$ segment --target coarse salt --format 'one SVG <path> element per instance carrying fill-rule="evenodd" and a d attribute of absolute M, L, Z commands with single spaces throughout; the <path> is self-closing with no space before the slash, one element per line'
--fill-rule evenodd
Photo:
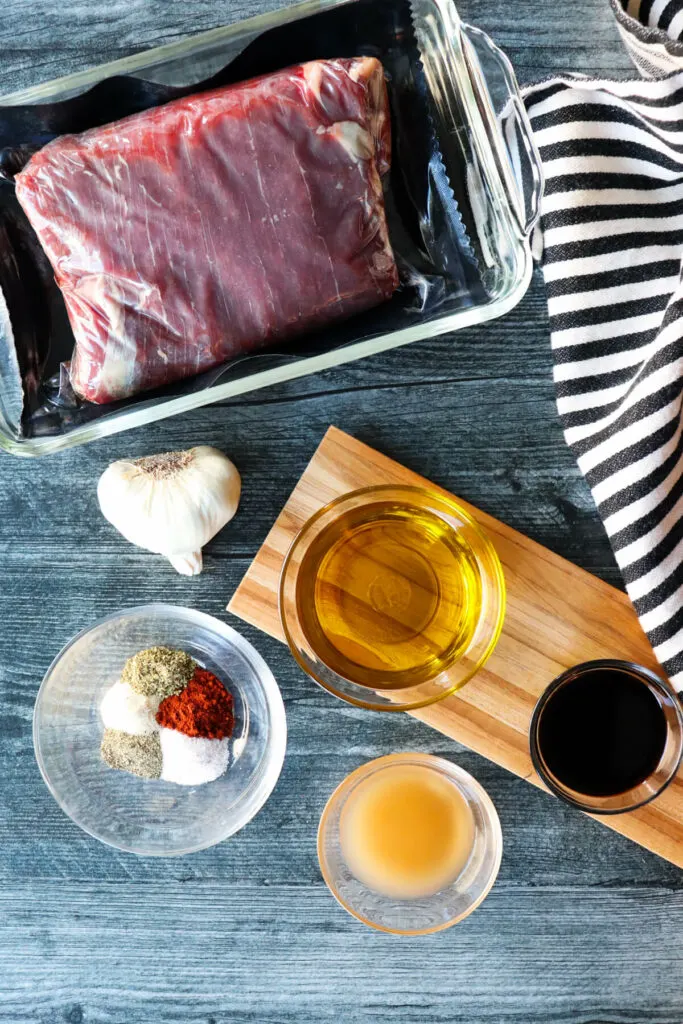
<path fill-rule="evenodd" d="M 183 785 L 199 785 L 213 781 L 222 775 L 227 770 L 229 759 L 229 739 L 210 739 L 199 737 L 191 737 L 173 729 L 161 728 L 160 735 L 162 758 L 161 779 Z"/>
<path fill-rule="evenodd" d="M 100 712 L 105 729 L 112 729 L 132 735 L 139 736 L 157 732 L 160 728 L 155 720 L 161 698 L 153 696 L 147 696 L 137 693 L 126 683 L 118 681 L 105 693 L 100 706 Z"/>

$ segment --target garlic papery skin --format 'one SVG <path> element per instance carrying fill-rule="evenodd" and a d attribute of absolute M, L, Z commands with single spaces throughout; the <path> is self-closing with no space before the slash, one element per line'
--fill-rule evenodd
<path fill-rule="evenodd" d="M 112 463 L 102 475 L 98 484 L 98 498 L 102 514 L 127 540 L 137 546 L 165 556 L 180 574 L 196 575 L 202 571 L 202 547 L 232 519 L 238 507 L 241 489 L 241 478 L 235 466 L 223 453 L 209 446 L 199 446 L 186 451 L 165 453 L 129 461 L 123 460 Z"/>
<path fill-rule="evenodd" d="M 199 550 L 181 555 L 166 555 L 169 561 L 179 574 L 191 576 L 201 573 L 203 566 L 203 560 L 202 551 Z"/>

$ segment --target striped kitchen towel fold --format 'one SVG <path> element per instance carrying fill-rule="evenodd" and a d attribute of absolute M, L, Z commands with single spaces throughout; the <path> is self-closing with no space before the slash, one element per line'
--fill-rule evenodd
<path fill-rule="evenodd" d="M 566 440 L 575 453 L 603 519 L 630 596 L 659 661 L 677 689 L 683 689 L 683 43 L 683 0 L 611 0 L 624 39 L 637 67 L 650 80 L 610 81 L 568 76 L 525 89 L 526 104 L 547 179 L 534 248 L 540 255 L 547 289 L 557 402 Z"/>
<path fill-rule="evenodd" d="M 643 76 L 647 78 L 659 78 L 683 69 L 683 3 L 679 0 L 610 0 L 620 32 L 631 57 Z"/>

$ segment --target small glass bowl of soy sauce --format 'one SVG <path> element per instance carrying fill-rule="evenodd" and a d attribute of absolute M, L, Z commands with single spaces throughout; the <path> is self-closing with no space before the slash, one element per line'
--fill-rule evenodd
<path fill-rule="evenodd" d="M 627 661 L 595 660 L 571 668 L 552 682 L 536 704 L 530 727 L 530 750 L 533 763 L 540 777 L 552 792 L 574 806 L 593 814 L 615 814 L 634 810 L 658 796 L 675 776 L 683 755 L 683 712 L 678 698 L 671 686 L 649 669 Z"/>

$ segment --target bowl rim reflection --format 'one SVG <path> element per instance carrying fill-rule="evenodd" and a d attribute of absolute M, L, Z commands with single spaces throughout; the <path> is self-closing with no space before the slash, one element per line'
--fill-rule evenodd
<path fill-rule="evenodd" d="M 493 888 L 499 874 L 503 850 L 503 835 L 499 815 L 492 799 L 482 784 L 464 768 L 446 758 L 433 754 L 416 751 L 407 751 L 380 756 L 364 763 L 347 775 L 337 786 L 328 798 L 320 818 L 317 836 L 317 854 L 323 880 L 339 905 L 354 918 L 374 930 L 396 935 L 415 936 L 434 934 L 445 930 L 459 923 L 473 913 L 481 904 Z M 453 781 L 466 780 L 476 794 L 478 802 L 485 809 L 488 822 L 491 828 L 491 841 L 494 846 L 493 859 L 489 876 L 482 890 L 465 910 L 447 920 L 427 928 L 396 928 L 374 922 L 348 904 L 341 895 L 329 871 L 325 849 L 326 828 L 340 801 L 345 801 L 351 790 L 370 774 L 399 764 L 418 764 L 436 771 Z M 450 885 L 457 884 L 457 877 Z"/>
<path fill-rule="evenodd" d="M 223 842 L 246 826 L 262 808 L 274 790 L 281 773 L 287 745 L 287 724 L 283 698 L 274 675 L 265 660 L 247 639 L 226 623 L 208 614 L 186 606 L 159 602 L 152 602 L 117 610 L 98 619 L 82 629 L 67 642 L 53 659 L 44 675 L 35 700 L 32 719 L 32 732 L 34 753 L 43 781 L 60 809 L 84 832 L 105 845 L 124 852 L 147 857 L 176 857 L 204 850 Z M 106 623 L 131 617 L 155 614 L 173 618 L 189 620 L 220 635 L 223 640 L 234 647 L 243 658 L 248 661 L 264 692 L 271 719 L 267 744 L 257 770 L 238 798 L 243 811 L 222 835 L 176 850 L 166 851 L 116 842 L 104 837 L 73 814 L 53 784 L 45 765 L 41 743 L 40 722 L 42 704 L 53 674 L 63 657 L 86 636 Z"/>
<path fill-rule="evenodd" d="M 406 712 L 428 707 L 454 694 L 469 682 L 485 665 L 493 653 L 500 639 L 505 622 L 507 598 L 504 570 L 496 547 L 487 531 L 461 502 L 448 492 L 435 486 L 388 483 L 367 486 L 343 493 L 328 502 L 309 517 L 300 528 L 289 546 L 281 567 L 278 584 L 278 614 L 286 642 L 299 667 L 327 692 L 349 704 L 370 710 L 384 712 Z M 320 520 L 345 504 L 367 498 L 369 502 L 391 492 L 422 499 L 421 507 L 433 508 L 435 502 L 451 509 L 473 532 L 491 561 L 489 585 L 493 587 L 498 603 L 498 613 L 485 649 L 473 663 L 472 668 L 453 684 L 430 696 L 406 702 L 379 703 L 370 696 L 377 691 L 347 679 L 325 665 L 331 675 L 357 689 L 357 695 L 344 692 L 330 683 L 309 663 L 300 650 L 287 614 L 285 594 L 294 557 L 301 545 L 309 544 L 311 534 Z M 460 661 L 456 660 L 443 674 L 450 672 Z M 476 559 L 481 562 L 481 553 L 475 550 Z M 395 693 L 400 694 L 401 690 L 396 688 Z"/>

